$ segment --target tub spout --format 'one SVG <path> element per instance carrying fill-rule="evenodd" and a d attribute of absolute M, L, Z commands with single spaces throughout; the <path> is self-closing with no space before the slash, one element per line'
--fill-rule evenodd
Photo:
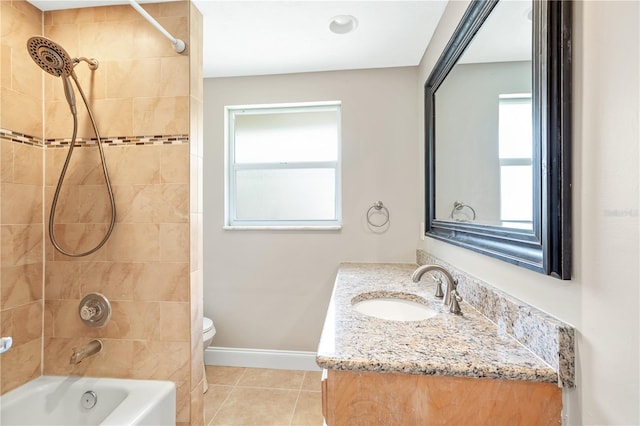
<path fill-rule="evenodd" d="M 86 345 L 79 347 L 73 348 L 73 352 L 70 360 L 70 364 L 74 365 L 80 363 L 84 359 L 97 353 L 101 351 L 103 347 L 102 340 L 96 339 L 91 341 Z"/>

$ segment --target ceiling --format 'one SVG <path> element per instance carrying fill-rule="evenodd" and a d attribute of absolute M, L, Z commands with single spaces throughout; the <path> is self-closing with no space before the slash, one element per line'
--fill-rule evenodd
<path fill-rule="evenodd" d="M 294 1 L 192 0 L 204 16 L 204 77 L 239 76 L 406 66 L 416 66 L 421 59 L 446 5 L 447 0 L 332 1 L 298 0 Z M 127 1 L 58 0 L 29 0 L 41 10 L 51 10 L 104 5 L 127 4 Z M 354 32 L 339 35 L 329 31 L 329 23 L 333 17 L 345 14 L 357 17 L 358 27 Z"/>

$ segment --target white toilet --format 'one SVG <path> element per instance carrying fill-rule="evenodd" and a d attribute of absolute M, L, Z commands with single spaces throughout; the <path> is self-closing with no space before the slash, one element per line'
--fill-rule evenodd
<path fill-rule="evenodd" d="M 216 330 L 214 326 L 213 321 L 209 318 L 203 316 L 203 351 L 211 344 L 212 340 L 216 333 Z"/>
<path fill-rule="evenodd" d="M 203 350 L 205 350 L 211 343 L 216 333 L 216 330 L 214 326 L 213 321 L 209 318 L 203 316 Z M 208 383 L 206 375 L 203 368 L 204 379 L 203 388 L 203 393 L 206 393 L 208 389 Z"/>

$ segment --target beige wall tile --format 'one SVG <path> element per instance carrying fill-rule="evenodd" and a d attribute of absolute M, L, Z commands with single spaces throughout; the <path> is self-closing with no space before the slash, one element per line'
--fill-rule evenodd
<path fill-rule="evenodd" d="M 161 235 L 160 230 L 163 225 L 153 224 L 131 224 L 121 223 L 116 225 L 114 231 L 106 245 L 107 250 L 107 259 L 111 261 L 126 262 L 142 262 L 157 261 L 161 259 L 160 240 Z"/>
<path fill-rule="evenodd" d="M 177 422 L 185 422 L 189 423 L 190 417 L 190 410 L 191 406 L 190 397 L 190 383 L 188 379 L 177 384 L 176 401 L 176 418 Z"/>
<path fill-rule="evenodd" d="M 75 24 L 82 23 L 91 23 L 103 21 L 106 19 L 106 11 L 101 7 L 91 7 L 87 8 L 83 8 L 60 10 L 53 12 L 48 12 L 52 15 L 52 24 L 67 24 L 71 23 Z"/>
<path fill-rule="evenodd" d="M 0 230 L 2 233 L 2 243 L 0 255 L 2 259 L 2 267 L 38 263 L 42 262 L 42 224 L 34 224 L 32 225 L 2 225 Z"/>
<path fill-rule="evenodd" d="M 134 287 L 142 275 L 146 265 L 142 263 L 120 262 L 86 262 L 82 270 L 80 277 L 80 292 L 82 296 L 94 292 L 98 292 L 104 294 L 110 302 L 119 301 L 129 301 L 133 300 Z"/>
<path fill-rule="evenodd" d="M 47 300 L 60 299 L 75 299 L 77 300 L 81 298 L 81 275 L 82 271 L 85 266 L 85 262 L 55 261 L 50 261 L 46 263 L 45 276 L 45 297 Z"/>
<path fill-rule="evenodd" d="M 190 400 L 191 404 L 190 409 L 190 423 L 195 426 L 204 424 L 204 404 L 202 391 L 203 385 L 202 375 L 200 375 L 201 380 L 194 385 L 192 383 L 192 388 L 190 396 Z"/>
<path fill-rule="evenodd" d="M 79 221 L 83 223 L 110 223 L 113 214 L 115 214 L 112 210 L 111 199 L 106 185 L 80 185 L 78 193 L 79 200 L 78 209 Z"/>
<path fill-rule="evenodd" d="M 41 355 L 42 339 L 39 338 L 32 341 L 14 348 L 2 355 L 3 360 L 2 377 L 0 377 L 0 393 L 3 394 L 41 375 Z"/>
<path fill-rule="evenodd" d="M 141 264 L 142 270 L 140 274 L 132 285 L 134 300 L 145 301 L 168 301 L 189 302 L 189 269 L 187 262 L 155 262 Z"/>
<path fill-rule="evenodd" d="M 174 49 L 171 43 L 158 32 L 152 25 L 145 21 L 140 25 L 132 26 L 133 38 L 135 41 L 135 54 L 139 57 L 172 57 L 177 54 Z M 188 24 L 188 19 L 185 17 L 167 17 L 153 16 L 165 29 L 175 37 L 187 42 Z M 185 1 L 185 7 L 189 6 Z M 188 72 L 188 68 L 185 72 Z"/>
<path fill-rule="evenodd" d="M 133 366 L 140 378 L 168 380 L 174 381 L 177 384 L 188 381 L 189 362 L 188 362 L 190 351 L 188 342 L 163 342 L 144 340 L 134 341 L 134 347 Z"/>
<path fill-rule="evenodd" d="M 150 58 L 136 59 L 138 56 L 133 56 L 128 60 L 108 61 L 105 65 L 107 80 L 107 97 L 114 98 L 155 97 L 161 95 L 161 60 L 160 58 Z"/>
<path fill-rule="evenodd" d="M 36 99 L 42 103 L 42 83 L 43 71 L 30 57 L 25 45 L 29 37 L 26 37 L 20 45 L 14 46 L 11 50 L 11 89 L 19 93 Z M 32 36 L 40 34 L 39 28 L 38 31 L 30 34 Z"/>
<path fill-rule="evenodd" d="M 11 56 L 12 49 L 8 45 L 0 44 L 0 87 L 11 88 L 12 81 L 11 68 L 12 70 L 11 61 L 12 57 Z"/>
<path fill-rule="evenodd" d="M 144 45 L 141 41 L 134 38 L 135 28 L 129 22 L 109 21 L 101 21 L 103 22 L 83 23 L 78 23 L 78 48 L 80 52 L 86 52 L 100 61 L 123 60 L 128 60 L 139 55 L 137 49 L 144 50 Z"/>
<path fill-rule="evenodd" d="M 42 135 L 42 109 L 40 100 L 3 87 L 1 91 L 1 99 L 0 118 L 3 128 L 9 129 L 29 135 L 39 137 Z"/>
<path fill-rule="evenodd" d="M 2 7 L 0 31 L 0 35 L 2 39 L 2 44 L 16 48 L 24 48 L 26 52 L 25 44 L 28 38 L 41 33 L 41 13 L 37 9 L 26 2 L 19 2 L 1 1 L 0 7 Z"/>
<path fill-rule="evenodd" d="M 2 139 L 0 142 L 0 182 L 7 182 L 12 183 L 13 181 L 14 166 L 13 165 L 13 152 L 15 144 L 7 140 Z"/>
<path fill-rule="evenodd" d="M 44 151 L 42 147 L 36 147 L 18 143 L 14 143 L 13 152 L 14 169 L 13 172 L 13 182 L 18 184 L 37 185 L 41 188 L 43 181 L 43 173 Z"/>
<path fill-rule="evenodd" d="M 190 181 L 189 208 L 191 214 L 198 213 L 199 201 L 200 194 L 199 196 L 200 189 L 203 183 L 198 179 L 199 173 L 198 166 L 198 162 L 199 158 L 195 154 L 190 154 L 189 161 Z"/>
<path fill-rule="evenodd" d="M 111 6 L 105 7 L 106 19 L 108 21 L 116 21 L 120 22 L 131 21 L 139 21 L 141 22 L 144 18 L 137 12 L 127 5 L 123 6 Z M 150 5 L 146 4 L 142 6 L 147 10 Z"/>
<path fill-rule="evenodd" d="M 166 96 L 173 97 L 184 96 L 189 93 L 189 56 L 174 55 L 170 57 L 165 57 L 160 59 L 160 73 L 159 77 L 160 85 L 160 92 L 155 96 Z"/>
<path fill-rule="evenodd" d="M 2 205 L 0 211 L 3 223 L 8 224 L 29 224 L 42 223 L 42 185 L 30 185 L 6 183 L 0 183 L 0 197 L 2 200 Z"/>
<path fill-rule="evenodd" d="M 12 350 L 20 346 L 41 338 L 42 334 L 42 321 L 43 305 L 42 300 L 37 300 L 14 308 L 3 310 L 0 323 L 3 335 L 8 335 L 13 337 L 13 345 Z"/>
<path fill-rule="evenodd" d="M 43 264 L 41 262 L 14 266 L 2 266 L 0 273 L 1 274 L 0 283 L 0 309 L 3 310 L 20 306 L 42 299 Z"/>
<path fill-rule="evenodd" d="M 151 332 L 150 339 L 160 341 L 183 341 L 190 342 L 190 306 L 188 302 L 150 302 L 159 305 L 160 319 L 159 323 L 154 324 L 149 321 L 148 327 Z"/>
<path fill-rule="evenodd" d="M 72 253 L 82 253 L 90 250 L 97 246 L 104 238 L 108 229 L 107 224 L 85 224 L 81 223 L 61 224 L 56 223 L 54 226 L 55 237 L 59 245 L 65 250 Z M 105 250 L 99 250 L 94 253 L 86 257 L 76 258 L 71 258 L 58 252 L 54 252 L 54 260 L 60 260 L 85 261 L 92 260 L 104 260 L 106 255 Z"/>
<path fill-rule="evenodd" d="M 156 5 L 158 9 L 157 16 L 164 17 L 182 17 L 189 16 L 189 2 L 181 1 L 176 1 L 172 2 L 158 3 Z"/>
<path fill-rule="evenodd" d="M 187 134 L 189 130 L 188 115 L 188 96 L 180 97 L 154 98 L 136 98 L 133 102 L 133 108 L 134 134 L 138 135 L 161 134 Z"/>
<path fill-rule="evenodd" d="M 161 146 L 128 146 L 124 147 L 111 147 L 105 150 L 106 161 L 109 169 L 109 174 L 113 185 L 136 184 L 151 184 L 160 183 L 160 170 Z"/>
<path fill-rule="evenodd" d="M 189 248 L 189 223 L 178 223 L 172 224 L 170 223 L 160 224 L 160 235 L 159 233 L 161 254 L 160 259 L 163 261 L 178 262 L 189 261 L 190 257 Z"/>
<path fill-rule="evenodd" d="M 177 145 L 166 145 L 161 147 L 161 183 L 190 183 L 190 176 L 189 172 L 190 168 L 189 161 L 189 144 L 181 144 Z"/>
<path fill-rule="evenodd" d="M 80 190 L 81 186 L 63 182 L 63 184 L 58 194 L 58 200 L 56 204 L 56 208 L 54 214 L 54 222 L 57 224 L 67 224 L 80 222 L 79 217 L 79 206 Z M 44 220 L 48 223 L 50 219 L 52 203 L 57 188 L 53 186 L 47 186 L 44 191 L 45 201 Z"/>
<path fill-rule="evenodd" d="M 116 199 L 119 206 L 118 213 L 118 221 L 126 223 L 179 223 L 188 221 L 188 194 L 189 188 L 188 184 L 154 184 L 152 185 L 120 185 L 116 187 Z"/>

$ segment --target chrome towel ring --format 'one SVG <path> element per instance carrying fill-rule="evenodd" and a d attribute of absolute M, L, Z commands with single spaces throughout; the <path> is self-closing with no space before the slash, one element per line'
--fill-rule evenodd
<path fill-rule="evenodd" d="M 476 218 L 476 213 L 474 209 L 471 206 L 459 201 L 455 201 L 453 205 L 453 207 L 450 214 L 450 218 L 455 220 L 459 220 L 460 219 L 455 219 L 454 216 L 455 211 L 460 211 L 465 207 L 471 210 L 472 214 L 472 216 L 471 220 L 475 220 Z"/>
<path fill-rule="evenodd" d="M 367 223 L 372 226 L 379 228 L 384 226 L 388 224 L 390 219 L 390 214 L 388 208 L 384 205 L 382 201 L 376 201 L 367 211 Z M 376 214 L 381 214 L 384 216 L 384 220 L 381 224 L 377 224 L 372 221 L 372 216 Z"/>

